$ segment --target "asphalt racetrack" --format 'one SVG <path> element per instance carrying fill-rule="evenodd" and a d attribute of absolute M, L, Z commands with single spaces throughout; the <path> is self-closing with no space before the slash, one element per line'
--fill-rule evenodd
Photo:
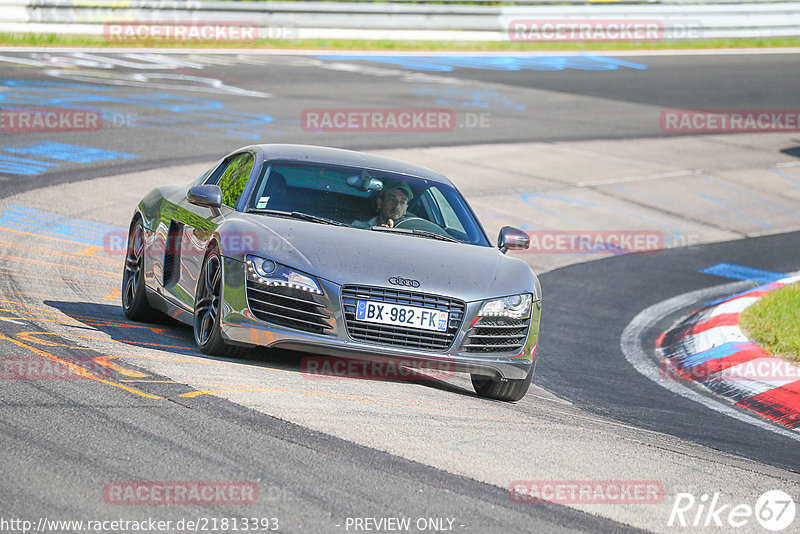
<path fill-rule="evenodd" d="M 475 55 L 180 53 L 5 50 L 0 56 L 0 237 L 0 473 L 1 531 L 103 532 L 135 530 L 102 521 L 163 521 L 135 531 L 438 532 L 718 532 L 734 530 L 726 511 L 740 504 L 763 511 L 762 494 L 776 489 L 800 500 L 800 434 L 755 416 L 687 383 L 666 387 L 638 372 L 631 359 L 656 366 L 655 338 L 703 303 L 757 285 L 760 275 L 800 271 L 800 134 L 785 128 L 762 133 L 665 131 L 664 113 L 680 109 L 799 110 L 800 52 L 651 55 Z M 650 252 L 538 250 L 518 254 L 540 274 L 544 297 L 538 364 L 532 390 L 518 403 L 489 402 L 474 395 L 468 375 L 420 380 L 311 377 L 301 369 L 301 353 L 255 350 L 239 361 L 208 357 L 194 349 L 191 328 L 170 324 L 143 325 L 126 320 L 118 303 L 124 257 L 111 245 L 125 232 L 136 204 L 154 185 L 189 182 L 227 153 L 243 145 L 272 142 L 328 145 L 396 156 L 444 171 L 465 194 L 492 238 L 505 223 L 535 232 L 603 231 L 656 233 L 661 247 Z M 328 131 L 308 123 L 308 114 L 374 108 L 444 110 L 453 120 L 452 128 L 422 131 Z M 508 489 L 531 482 L 558 486 L 640 484 L 659 487 L 658 499 L 519 501 Z M 131 485 L 167 487 L 171 484 L 241 486 L 247 490 L 171 505 L 157 499 L 131 504 L 114 492 Z M 30 108 L 94 110 L 101 124 L 69 131 L 8 126 L 8 113 Z M 9 370 L 30 360 L 55 366 L 25 380 Z M 735 531 L 762 532 L 765 519 L 750 515 Z M 677 519 L 673 509 L 689 495 L 697 502 Z M 659 316 L 646 312 L 671 298 L 677 303 Z M 717 516 L 704 515 L 711 500 L 728 508 Z M 74 366 L 91 367 L 91 376 L 72 373 Z"/>

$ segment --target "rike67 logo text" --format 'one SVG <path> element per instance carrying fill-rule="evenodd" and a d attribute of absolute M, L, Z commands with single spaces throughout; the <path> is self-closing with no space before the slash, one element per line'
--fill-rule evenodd
<path fill-rule="evenodd" d="M 796 510 L 794 501 L 791 496 L 780 490 L 772 490 L 764 493 L 757 499 L 754 506 L 744 503 L 739 504 L 727 502 L 722 494 L 716 492 L 712 496 L 704 494 L 697 498 L 692 493 L 677 493 L 667 524 L 670 527 L 716 527 L 724 529 L 739 528 L 751 525 L 754 518 L 764 529 L 775 532 L 784 530 L 794 522 Z"/>

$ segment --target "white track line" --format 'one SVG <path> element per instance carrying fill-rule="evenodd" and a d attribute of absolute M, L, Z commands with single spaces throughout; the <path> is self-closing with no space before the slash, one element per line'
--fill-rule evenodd
<path fill-rule="evenodd" d="M 754 415 L 749 415 L 734 408 L 730 405 L 700 393 L 676 381 L 664 380 L 656 362 L 643 347 L 641 339 L 643 333 L 664 317 L 701 301 L 713 300 L 717 296 L 741 292 L 752 285 L 749 281 L 728 283 L 720 286 L 693 291 L 671 298 L 649 307 L 638 314 L 626 327 L 621 336 L 620 345 L 628 362 L 641 374 L 665 389 L 698 403 L 708 408 L 738 420 L 778 434 L 800 442 L 800 433 L 776 426 Z"/>

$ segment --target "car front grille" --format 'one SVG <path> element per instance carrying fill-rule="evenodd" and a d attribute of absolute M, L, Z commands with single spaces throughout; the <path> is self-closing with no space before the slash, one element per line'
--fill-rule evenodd
<path fill-rule="evenodd" d="M 456 299 L 422 293 L 376 287 L 360 286 L 344 286 L 342 290 L 342 300 L 346 326 L 349 335 L 356 340 L 400 347 L 441 351 L 447 350 L 452 343 L 464 317 L 466 303 Z M 419 307 L 435 310 L 449 311 L 448 329 L 442 332 L 360 321 L 356 320 L 356 304 L 358 300 L 367 300 Z"/>
<path fill-rule="evenodd" d="M 305 291 L 288 287 L 264 285 L 248 280 L 247 285 L 247 299 L 250 309 L 255 317 L 269 323 L 314 333 L 324 333 L 331 330 L 330 318 L 324 311 L 325 305 L 317 302 L 312 294 Z"/>
<path fill-rule="evenodd" d="M 468 331 L 466 340 L 462 348 L 467 352 L 492 353 L 518 351 L 523 347 L 527 337 L 528 326 L 530 319 L 487 318 L 483 317 Z"/>

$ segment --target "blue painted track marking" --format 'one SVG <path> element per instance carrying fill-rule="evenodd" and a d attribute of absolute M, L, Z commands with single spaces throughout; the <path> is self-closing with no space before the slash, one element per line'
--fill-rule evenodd
<path fill-rule="evenodd" d="M 668 198 L 656 196 L 620 186 L 614 186 L 614 189 L 621 192 L 626 193 L 656 202 L 656 209 L 660 206 L 667 204 L 674 206 L 680 209 L 686 208 L 690 203 L 684 200 L 679 202 Z M 711 211 L 696 205 L 692 205 L 693 208 L 704 215 L 708 215 Z M 720 215 L 731 219 L 739 221 L 741 218 L 727 212 L 722 212 Z M 704 221 L 703 224 L 708 225 Z"/>
<path fill-rule="evenodd" d="M 94 246 L 104 246 L 104 238 L 109 234 L 121 236 L 127 230 L 126 228 L 79 219 L 75 219 L 54 214 L 32 208 L 22 207 L 12 205 L 0 210 L 0 226 L 46 236 L 64 238 Z"/>
<path fill-rule="evenodd" d="M 692 367 L 703 364 L 709 361 L 730 356 L 751 345 L 749 342 L 742 343 L 728 342 L 699 353 L 693 354 L 681 359 L 681 367 Z"/>
<path fill-rule="evenodd" d="M 682 208 L 686 208 L 689 202 L 683 201 L 679 202 L 669 199 L 648 194 L 619 186 L 615 186 L 614 189 L 644 198 L 655 201 L 662 205 L 669 204 Z M 719 215 L 733 220 L 740 221 L 743 216 L 748 217 L 735 209 L 723 205 L 723 201 L 717 198 L 702 193 L 700 196 L 711 202 L 725 207 L 727 211 L 719 212 Z M 693 206 L 697 211 L 707 215 L 713 211 L 697 206 Z M 763 224 L 768 224 L 757 219 L 753 218 L 756 222 Z"/>
<path fill-rule="evenodd" d="M 583 221 L 554 211 L 548 210 L 534 203 L 530 198 L 539 198 L 549 200 L 554 200 L 571 204 L 576 204 L 580 206 L 591 207 L 600 207 L 598 204 L 569 198 L 546 194 L 536 193 L 530 193 L 521 195 L 522 200 L 531 207 L 554 217 L 562 219 L 571 222 L 579 227 L 586 226 L 593 228 L 599 228 L 598 226 L 590 224 L 586 225 Z"/>
<path fill-rule="evenodd" d="M 751 190 L 747 189 L 707 176 L 703 176 L 704 179 L 710 183 L 714 183 L 720 186 L 735 192 L 739 194 L 745 198 L 747 203 L 757 203 L 766 207 L 771 211 L 776 210 L 782 213 L 798 218 L 800 218 L 800 212 L 789 209 L 773 201 L 764 198 L 756 194 Z"/>
<path fill-rule="evenodd" d="M 630 188 L 616 185 L 618 186 L 613 186 L 614 190 L 626 193 L 656 202 L 656 206 L 662 206 L 665 204 L 670 204 L 682 208 L 686 207 L 687 203 L 683 200 L 679 202 L 675 200 L 661 196 L 646 193 Z M 697 207 L 698 211 L 702 208 Z"/>
<path fill-rule="evenodd" d="M 33 175 L 37 175 L 47 171 L 51 167 L 56 167 L 60 165 L 50 162 L 46 162 L 13 156 L 0 153 L 0 174 Z"/>
<path fill-rule="evenodd" d="M 121 152 L 112 151 L 98 148 L 80 146 L 54 142 L 46 142 L 23 147 L 9 148 L 5 148 L 2 150 L 16 154 L 52 159 L 77 163 L 92 163 L 100 161 L 104 161 L 120 159 L 134 159 L 138 157 L 137 155 Z"/>
<path fill-rule="evenodd" d="M 533 193 L 520 195 L 523 202 L 536 209 L 557 218 L 565 220 L 579 228 L 584 228 L 603 229 L 595 224 L 587 223 L 582 220 L 567 216 L 557 212 L 548 210 L 534 203 L 533 199 L 538 198 L 550 200 L 554 200 L 586 207 L 595 208 L 612 212 L 617 215 L 621 214 L 638 220 L 647 222 L 671 232 L 669 237 L 664 237 L 663 243 L 669 243 L 678 239 L 682 234 L 677 230 L 665 224 L 648 217 L 636 214 L 616 207 L 603 205 L 598 203 L 545 194 Z M 591 254 L 591 252 L 576 254 L 574 255 L 580 255 Z"/>
<path fill-rule="evenodd" d="M 753 281 L 766 284 L 788 276 L 786 273 L 780 273 L 729 263 L 718 263 L 718 264 L 699 270 L 700 273 L 709 274 L 732 279 Z M 731 297 L 726 297 L 726 300 Z"/>
<path fill-rule="evenodd" d="M 371 55 L 321 55 L 316 57 L 321 60 L 354 61 L 369 61 L 390 64 L 413 70 L 443 72 L 452 72 L 456 67 L 487 70 L 506 71 L 532 70 L 545 71 L 558 71 L 569 69 L 593 71 L 598 70 L 617 70 L 623 67 L 638 70 L 646 70 L 648 66 L 615 58 L 589 54 L 570 56 L 543 55 L 533 54 L 501 56 L 438 55 L 426 56 Z"/>
<path fill-rule="evenodd" d="M 769 171 L 788 181 L 794 185 L 789 187 L 789 189 L 800 189 L 800 180 L 794 178 L 790 176 L 786 173 L 778 169 L 770 168 Z"/>
<path fill-rule="evenodd" d="M 188 134 L 254 140 L 260 139 L 262 135 L 283 133 L 276 130 L 265 130 L 266 125 L 273 123 L 275 119 L 269 115 L 238 111 L 227 108 L 223 102 L 205 98 L 197 98 L 170 93 L 128 93 L 128 88 L 112 87 L 88 83 L 49 82 L 33 80 L 3 80 L 0 85 L 9 88 L 0 92 L 0 106 L 21 105 L 75 109 L 94 108 L 102 113 L 104 123 L 113 127 L 124 126 L 159 129 Z M 144 110 L 142 114 L 131 112 L 130 107 L 137 110 Z M 125 105 L 124 112 L 118 109 Z"/>
<path fill-rule="evenodd" d="M 137 155 L 91 147 L 52 142 L 44 142 L 25 146 L 0 148 L 0 174 L 21 175 L 37 175 L 60 166 L 60 164 L 48 160 L 66 161 L 74 163 L 90 163 L 121 159 L 131 159 L 138 158 Z M 43 159 L 30 159 L 30 157 L 41 158 Z"/>
<path fill-rule="evenodd" d="M 763 284 L 756 287 L 745 290 L 738 293 L 720 298 L 713 301 L 707 302 L 704 305 L 708 307 L 715 306 L 724 302 L 730 300 L 743 296 L 754 291 L 765 290 L 769 290 L 772 283 L 772 281 Z"/>
<path fill-rule="evenodd" d="M 772 228 L 772 225 L 756 217 L 743 212 L 733 205 L 717 197 L 706 194 L 701 194 L 700 196 L 705 199 L 732 212 L 737 219 L 740 220 L 744 218 L 748 219 L 757 224 L 765 228 Z"/>
<path fill-rule="evenodd" d="M 446 105 L 456 106 L 488 108 L 493 107 L 504 107 L 517 110 L 526 110 L 524 105 L 518 104 L 507 98 L 499 95 L 497 91 L 493 89 L 487 89 L 475 91 L 448 87 L 444 88 L 438 87 L 422 87 L 413 90 L 413 94 L 424 96 L 433 96 L 436 103 Z"/>

